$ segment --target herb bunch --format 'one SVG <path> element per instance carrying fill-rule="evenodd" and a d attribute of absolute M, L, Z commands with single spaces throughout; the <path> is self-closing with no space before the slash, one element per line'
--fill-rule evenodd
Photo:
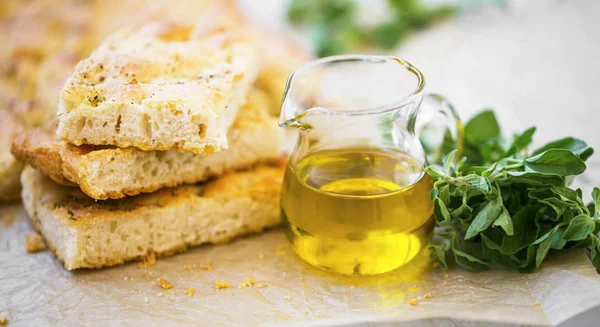
<path fill-rule="evenodd" d="M 585 162 L 594 152 L 584 141 L 569 137 L 551 142 L 532 152 L 527 151 L 535 131 L 535 126 L 515 136 L 510 143 L 504 139 L 494 113 L 490 111 L 483 111 L 468 122 L 464 130 L 465 145 L 462 160 L 456 160 L 457 151 L 452 152 L 445 158 L 443 167 L 430 166 L 426 172 L 435 180 L 431 195 L 434 205 L 436 228 L 430 244 L 431 254 L 445 270 L 448 266 L 447 257 L 452 257 L 458 265 L 475 272 L 487 270 L 490 265 L 498 265 L 528 273 L 536 271 L 547 256 L 564 249 L 584 248 L 589 250 L 591 261 L 600 274 L 600 239 L 596 236 L 600 230 L 600 189 L 594 188 L 592 193 L 593 203 L 586 206 L 583 201 L 581 189 L 574 190 L 568 186 L 574 177 L 584 172 L 586 168 Z"/>
<path fill-rule="evenodd" d="M 392 49 L 398 45 L 405 36 L 411 31 L 423 28 L 455 12 L 456 7 L 447 5 L 432 7 L 426 6 L 419 0 L 386 0 L 391 12 L 391 18 L 375 26 L 361 26 L 356 19 L 358 7 L 352 0 L 293 0 L 289 5 L 287 13 L 288 19 L 291 23 L 308 27 L 311 36 L 315 43 L 317 56 L 321 57 L 350 52 L 364 46 L 373 46 L 385 49 Z"/>

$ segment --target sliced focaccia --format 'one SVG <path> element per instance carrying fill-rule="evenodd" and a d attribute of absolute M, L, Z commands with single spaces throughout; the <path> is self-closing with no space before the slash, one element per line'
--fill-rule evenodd
<path fill-rule="evenodd" d="M 275 118 L 268 115 L 268 96 L 256 88 L 248 94 L 247 102 L 242 107 L 228 134 L 229 148 L 221 152 L 206 155 L 189 153 L 183 153 L 172 150 L 166 151 L 143 151 L 133 147 L 123 148 L 84 145 L 78 146 L 55 140 L 53 126 L 31 130 L 18 136 L 13 143 L 12 151 L 17 158 L 35 167 L 58 183 L 69 185 L 78 185 L 90 197 L 101 200 L 110 198 L 115 199 L 154 191 L 164 187 L 171 187 L 186 183 L 195 183 L 228 171 L 251 167 L 257 164 L 278 159 L 281 154 L 281 143 L 282 135 Z"/>
<path fill-rule="evenodd" d="M 62 91 L 58 116 L 59 122 L 56 134 L 59 139 L 73 144 L 112 145 L 120 147 L 136 147 L 143 150 L 173 150 L 196 153 L 212 153 L 228 148 L 226 134 L 258 70 L 257 46 L 253 37 L 242 29 L 230 28 L 208 28 L 206 24 L 186 25 L 162 20 L 132 31 L 120 31 L 110 36 L 87 58 L 78 63 L 73 74 L 67 81 Z"/>
<path fill-rule="evenodd" d="M 115 265 L 152 255 L 162 256 L 184 251 L 189 247 L 207 243 L 221 243 L 246 234 L 255 233 L 279 224 L 279 192 L 283 175 L 282 166 L 260 166 L 248 171 L 225 174 L 205 184 L 183 186 L 163 189 L 153 193 L 120 200 L 94 201 L 76 188 L 59 185 L 28 165 L 23 172 L 21 180 L 23 185 L 22 199 L 26 210 L 30 216 L 33 227 L 40 232 L 48 246 L 68 270 L 83 268 L 97 268 Z"/>

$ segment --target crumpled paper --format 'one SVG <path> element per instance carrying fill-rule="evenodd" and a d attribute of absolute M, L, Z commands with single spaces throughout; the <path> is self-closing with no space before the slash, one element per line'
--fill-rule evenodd
<path fill-rule="evenodd" d="M 547 262 L 539 272 L 527 275 L 499 269 L 477 274 L 458 269 L 445 272 L 432 266 L 425 252 L 403 269 L 378 277 L 342 277 L 326 273 L 304 264 L 291 253 L 281 230 L 274 230 L 224 245 L 199 247 L 182 254 L 166 258 L 158 258 L 155 264 L 145 268 L 133 263 L 100 270 L 65 271 L 60 262 L 47 251 L 34 254 L 26 253 L 25 236 L 33 232 L 26 214 L 19 204 L 0 208 L 0 311 L 5 313 L 11 326 L 56 325 L 106 325 L 110 323 L 122 325 L 290 325 L 294 326 L 317 325 L 322 326 L 384 322 L 392 324 L 419 320 L 418 324 L 438 320 L 491 322 L 546 326 L 557 324 L 600 304 L 600 279 L 582 251 L 572 251 Z M 228 282 L 232 287 L 217 291 L 214 284 L 218 279 Z M 157 278 L 162 278 L 174 286 L 168 290 L 160 288 Z M 254 285 L 237 288 L 247 278 L 254 278 Z M 212 270 L 202 270 L 201 264 L 212 263 Z M 192 297 L 184 292 L 192 287 L 196 288 Z"/>

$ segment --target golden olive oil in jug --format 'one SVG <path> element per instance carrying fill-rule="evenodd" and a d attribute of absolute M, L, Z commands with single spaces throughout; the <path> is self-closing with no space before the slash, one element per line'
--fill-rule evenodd
<path fill-rule="evenodd" d="M 345 148 L 340 149 L 316 151 L 302 158 L 294 165 L 288 165 L 282 191 L 281 212 L 293 249 L 301 258 L 312 265 L 338 273 L 368 275 L 383 273 L 394 269 L 408 262 L 427 245 L 431 224 L 433 205 L 430 199 L 432 181 L 418 160 L 404 153 L 390 149 L 374 148 Z"/>

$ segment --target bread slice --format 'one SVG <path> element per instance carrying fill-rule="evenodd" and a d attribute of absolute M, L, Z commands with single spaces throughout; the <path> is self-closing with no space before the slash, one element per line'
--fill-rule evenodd
<path fill-rule="evenodd" d="M 59 139 L 74 144 L 112 145 L 120 147 L 136 147 L 145 151 L 164 150 L 173 150 L 196 153 L 211 153 L 228 148 L 226 134 L 258 70 L 257 46 L 253 36 L 242 29 L 208 28 L 206 24 L 191 25 L 179 24 L 167 20 L 147 25 L 134 31 L 121 31 L 114 34 L 105 41 L 87 58 L 78 63 L 73 74 L 67 81 L 62 91 L 58 115 L 59 120 L 57 135 Z"/>
<path fill-rule="evenodd" d="M 132 260 L 140 259 L 149 255 L 164 256 L 184 251 L 189 247 L 207 243 L 223 243 L 237 237 L 261 231 L 279 224 L 279 194 L 283 173 L 282 166 L 261 166 L 248 171 L 225 174 L 205 184 L 187 185 L 121 200 L 95 201 L 76 188 L 59 185 L 28 165 L 22 173 L 21 181 L 23 186 L 22 198 L 24 206 L 30 217 L 34 228 L 40 233 L 51 250 L 64 263 L 65 269 L 96 268 L 116 265 Z"/>
<path fill-rule="evenodd" d="M 66 185 L 79 185 L 86 194 L 95 199 L 104 200 L 110 198 L 115 199 L 154 191 L 164 187 L 171 187 L 186 183 L 195 183 L 220 174 L 226 171 L 248 168 L 258 163 L 275 160 L 280 157 L 282 149 L 281 142 L 282 134 L 276 120 L 267 114 L 268 96 L 258 89 L 250 92 L 246 103 L 240 110 L 237 120 L 232 126 L 228 135 L 230 146 L 228 150 L 208 155 L 204 155 L 172 151 L 143 151 L 136 148 L 109 148 L 93 146 L 76 146 L 54 140 L 53 128 L 38 128 L 22 134 L 15 139 L 12 150 L 17 158 L 37 168 L 57 182 Z"/>

